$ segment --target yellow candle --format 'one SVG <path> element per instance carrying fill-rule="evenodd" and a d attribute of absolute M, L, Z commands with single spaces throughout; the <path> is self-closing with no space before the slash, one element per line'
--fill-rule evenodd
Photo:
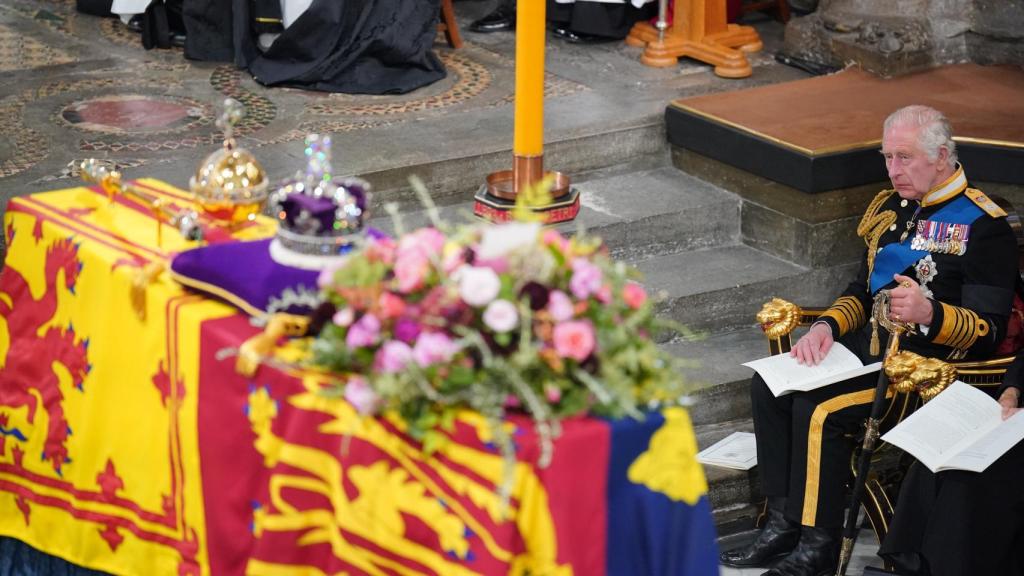
<path fill-rule="evenodd" d="M 546 0 L 517 0 L 516 32 L 514 154 L 520 156 L 540 156 L 543 152 L 543 117 L 546 10 Z"/>

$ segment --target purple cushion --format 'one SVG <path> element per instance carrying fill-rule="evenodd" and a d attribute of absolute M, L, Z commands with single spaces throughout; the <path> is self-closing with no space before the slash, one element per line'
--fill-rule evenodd
<path fill-rule="evenodd" d="M 315 294 L 318 290 L 317 285 L 318 271 L 300 269 L 280 264 L 271 259 L 268 249 L 272 239 L 212 244 L 180 253 L 171 262 L 172 277 L 184 285 L 225 300 L 251 315 L 261 316 L 269 312 L 307 313 L 311 311 L 310 306 L 294 305 L 281 307 L 281 299 L 286 291 Z"/>

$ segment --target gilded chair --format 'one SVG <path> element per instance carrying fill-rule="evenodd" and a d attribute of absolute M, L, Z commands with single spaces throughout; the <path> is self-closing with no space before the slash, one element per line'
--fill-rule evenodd
<path fill-rule="evenodd" d="M 921 357 L 909 352 L 900 352 L 894 362 L 886 362 L 886 369 L 891 381 L 889 402 L 880 427 L 883 432 L 889 429 L 914 410 L 921 401 L 929 399 L 957 379 L 977 387 L 993 389 L 998 387 L 1006 370 L 1014 359 L 1015 355 L 1005 355 L 982 361 L 944 361 Z M 882 442 L 872 456 L 871 472 L 866 480 L 861 505 L 879 541 L 885 538 L 894 508 L 895 497 L 910 459 L 902 451 Z M 809 327 L 825 312 L 825 308 L 803 308 L 779 298 L 772 298 L 757 315 L 757 319 L 768 340 L 770 355 L 788 353 L 792 347 L 792 333 L 799 327 Z M 855 472 L 861 438 L 856 438 L 858 447 L 851 460 L 851 471 Z"/>

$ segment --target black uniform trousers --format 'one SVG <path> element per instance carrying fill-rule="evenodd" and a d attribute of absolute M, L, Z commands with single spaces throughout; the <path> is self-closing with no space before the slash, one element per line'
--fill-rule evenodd
<path fill-rule="evenodd" d="M 756 373 L 751 384 L 752 406 L 762 493 L 768 497 L 787 496 L 785 512 L 786 518 L 804 525 L 831 528 L 842 527 L 844 509 L 848 506 L 846 486 L 851 476 L 851 460 L 856 435 L 869 415 L 879 373 L 873 373 L 808 392 L 801 392 L 775 397 Z M 868 352 L 868 340 L 866 331 L 857 331 L 839 340 L 867 364 L 875 361 Z"/>
<path fill-rule="evenodd" d="M 981 473 L 954 470 L 933 473 L 917 461 L 911 466 L 902 484 L 892 524 L 878 555 L 895 560 L 898 566 L 916 564 L 907 560 L 907 554 L 921 554 L 931 576 L 1021 576 L 1024 572 L 1024 490 L 1021 485 L 1024 474 L 1024 444 L 1018 444 Z"/>

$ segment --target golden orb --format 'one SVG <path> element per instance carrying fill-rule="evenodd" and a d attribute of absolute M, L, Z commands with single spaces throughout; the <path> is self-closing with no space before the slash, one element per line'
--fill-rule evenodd
<path fill-rule="evenodd" d="M 256 214 L 260 212 L 268 196 L 268 180 L 262 166 L 248 150 L 234 148 L 232 143 L 227 143 L 224 147 L 213 152 L 203 161 L 190 181 L 190 187 L 202 209 L 214 218 L 235 224 L 254 219 Z"/>
<path fill-rule="evenodd" d="M 238 101 L 228 98 L 224 103 L 224 112 L 217 121 L 217 126 L 224 130 L 224 146 L 208 155 L 200 164 L 190 182 L 190 189 L 203 210 L 213 218 L 235 224 L 253 220 L 262 209 L 268 196 L 268 181 L 263 167 L 248 150 L 236 147 L 234 136 L 234 126 L 244 117 L 244 107 Z"/>

